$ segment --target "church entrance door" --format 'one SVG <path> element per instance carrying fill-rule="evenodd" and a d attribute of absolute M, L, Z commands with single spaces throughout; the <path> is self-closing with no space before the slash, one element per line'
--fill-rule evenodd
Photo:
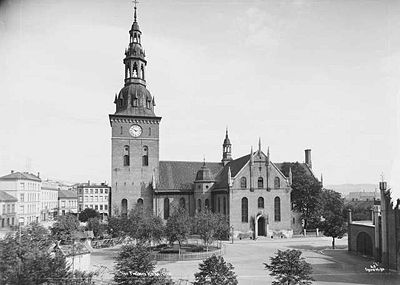
<path fill-rule="evenodd" d="M 258 232 L 258 236 L 264 236 L 266 235 L 265 230 L 265 218 L 261 216 L 262 217 L 259 217 L 257 222 Z"/>

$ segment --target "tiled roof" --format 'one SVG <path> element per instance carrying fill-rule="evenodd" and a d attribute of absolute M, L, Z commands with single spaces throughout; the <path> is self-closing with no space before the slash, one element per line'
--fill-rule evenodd
<path fill-rule="evenodd" d="M 0 180 L 20 180 L 22 179 L 27 180 L 31 180 L 41 182 L 41 179 L 38 177 L 30 173 L 24 172 L 14 172 L 7 175 L 0 177 Z"/>
<path fill-rule="evenodd" d="M 171 190 L 175 189 L 184 190 L 189 190 L 193 189 L 193 182 L 195 181 L 197 172 L 202 168 L 203 162 L 181 161 L 160 161 L 159 174 L 159 182 L 157 185 L 157 190 Z M 222 163 L 210 162 L 205 164 L 210 170 L 213 176 L 215 177 L 223 167 Z"/>
<path fill-rule="evenodd" d="M 63 199 L 68 198 L 73 199 L 73 198 L 77 199 L 77 193 L 75 191 L 69 190 L 59 190 L 58 195 L 59 198 L 65 198 Z"/>
<path fill-rule="evenodd" d="M 219 189 L 222 188 L 224 189 L 228 187 L 228 176 L 227 178 L 228 169 L 230 168 L 232 177 L 235 177 L 238 173 L 245 165 L 249 160 L 250 158 L 250 154 L 248 154 L 237 159 L 233 160 L 226 164 L 222 171 L 220 172 L 216 178 L 216 182 L 214 186 L 215 189 Z"/>
<path fill-rule="evenodd" d="M 9 194 L 4 191 L 1 191 L 0 189 L 0 202 L 17 202 L 18 200 L 18 199 Z"/>

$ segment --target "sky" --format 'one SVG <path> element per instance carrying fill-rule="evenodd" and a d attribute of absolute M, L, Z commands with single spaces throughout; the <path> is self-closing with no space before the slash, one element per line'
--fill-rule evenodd
<path fill-rule="evenodd" d="M 294 1 L 226 0 L 222 1 L 178 0 L 142 0 L 138 5 L 138 21 L 143 34 L 142 41 L 148 61 L 146 79 L 148 88 L 156 100 L 156 114 L 162 117 L 160 135 L 160 160 L 220 161 L 225 130 L 228 125 L 234 158 L 248 154 L 252 145 L 256 149 L 260 136 L 264 152 L 269 145 L 272 162 L 304 161 L 304 149 L 311 148 L 313 169 L 317 176 L 323 173 L 325 184 L 361 183 L 378 183 L 382 173 L 391 186 L 400 185 L 399 125 L 400 31 L 400 1 L 344 0 Z M 128 0 L 58 0 L 12 0 L 0 2 L 0 174 L 5 175 L 11 170 L 41 172 L 41 177 L 76 182 L 93 181 L 110 182 L 111 130 L 107 115 L 115 113 L 114 96 L 123 86 L 124 67 L 122 61 L 129 39 L 128 32 L 132 23 L 132 2 Z"/>

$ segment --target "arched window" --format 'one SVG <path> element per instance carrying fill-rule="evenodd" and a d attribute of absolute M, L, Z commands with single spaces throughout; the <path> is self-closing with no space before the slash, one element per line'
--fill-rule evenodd
<path fill-rule="evenodd" d="M 218 205 L 217 203 L 218 213 L 222 212 L 221 211 L 221 200 L 219 196 L 218 198 Z"/>
<path fill-rule="evenodd" d="M 133 65 L 133 66 L 132 76 L 130 77 L 138 77 L 138 69 L 136 61 Z"/>
<path fill-rule="evenodd" d="M 137 205 L 142 206 L 143 206 L 143 199 L 141 198 L 140 197 L 137 201 Z"/>
<path fill-rule="evenodd" d="M 130 158 L 129 147 L 130 146 L 126 145 L 125 144 L 124 149 L 123 162 L 124 166 L 129 166 L 130 164 Z"/>
<path fill-rule="evenodd" d="M 147 99 L 146 102 L 146 108 L 150 109 L 151 107 L 151 100 Z"/>
<path fill-rule="evenodd" d="M 142 166 L 148 166 L 148 147 L 146 146 L 143 147 L 142 162 Z"/>
<path fill-rule="evenodd" d="M 248 200 L 246 197 L 242 198 L 241 205 L 242 222 L 246 222 L 247 224 L 248 220 Z"/>
<path fill-rule="evenodd" d="M 135 32 L 134 37 L 134 43 L 137 43 L 137 34 Z"/>
<path fill-rule="evenodd" d="M 121 204 L 121 214 L 124 218 L 125 216 L 126 218 L 128 211 L 127 199 L 122 199 Z"/>
<path fill-rule="evenodd" d="M 142 64 L 141 66 L 141 77 L 144 81 L 145 77 L 144 67 Z"/>
<path fill-rule="evenodd" d="M 264 178 L 260 177 L 258 179 L 258 188 L 263 188 L 264 187 L 263 183 L 263 179 Z"/>
<path fill-rule="evenodd" d="M 223 214 L 226 215 L 227 214 L 227 210 L 226 212 L 227 208 L 226 197 L 223 197 Z"/>
<path fill-rule="evenodd" d="M 120 126 L 120 133 L 122 136 L 123 132 L 123 126 Z"/>
<path fill-rule="evenodd" d="M 274 188 L 280 188 L 280 178 L 279 177 L 275 177 L 274 182 Z"/>
<path fill-rule="evenodd" d="M 274 219 L 276 222 L 280 222 L 281 220 L 281 214 L 280 203 L 280 199 L 279 197 L 275 197 L 274 202 Z"/>
<path fill-rule="evenodd" d="M 168 198 L 165 198 L 164 201 L 164 219 L 168 219 L 170 214 L 170 203 Z"/>
<path fill-rule="evenodd" d="M 184 209 L 185 209 L 185 205 L 186 207 L 185 203 L 186 205 L 185 198 L 181 197 L 179 201 L 179 206 Z"/>
<path fill-rule="evenodd" d="M 209 199 L 205 199 L 205 209 L 209 209 Z"/>
<path fill-rule="evenodd" d="M 264 208 L 264 198 L 263 197 L 259 197 L 258 200 L 258 208 Z"/>
<path fill-rule="evenodd" d="M 149 127 L 148 131 L 148 135 L 151 136 L 151 127 Z"/>
<path fill-rule="evenodd" d="M 246 177 L 241 177 L 240 182 L 240 187 L 242 188 L 246 188 L 247 186 L 247 182 Z"/>
<path fill-rule="evenodd" d="M 201 212 L 201 208 L 202 204 L 201 199 L 198 199 L 198 203 L 197 208 L 198 212 Z"/>

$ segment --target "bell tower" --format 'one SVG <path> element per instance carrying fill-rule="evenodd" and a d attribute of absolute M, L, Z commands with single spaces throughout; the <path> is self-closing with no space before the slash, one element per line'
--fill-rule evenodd
<path fill-rule="evenodd" d="M 224 141 L 222 147 L 223 145 L 223 153 L 222 162 L 224 166 L 230 161 L 232 160 L 232 156 L 231 149 L 232 146 L 228 135 L 228 128 L 226 128 L 226 133 Z"/>
<path fill-rule="evenodd" d="M 129 43 L 125 51 L 125 56 L 123 60 L 124 68 L 124 86 L 115 97 L 114 103 L 116 107 L 115 113 L 109 115 L 110 124 L 112 129 L 111 141 L 112 147 L 111 154 L 112 158 L 111 165 L 112 189 L 111 202 L 111 215 L 126 215 L 139 203 L 149 210 L 153 209 L 153 192 L 158 178 L 159 160 L 159 125 L 162 118 L 156 116 L 154 112 L 155 102 L 154 98 L 146 87 L 145 73 L 147 62 L 145 58 L 145 52 L 142 45 L 142 36 L 137 19 L 137 9 L 135 0 L 133 23 L 129 32 Z"/>

